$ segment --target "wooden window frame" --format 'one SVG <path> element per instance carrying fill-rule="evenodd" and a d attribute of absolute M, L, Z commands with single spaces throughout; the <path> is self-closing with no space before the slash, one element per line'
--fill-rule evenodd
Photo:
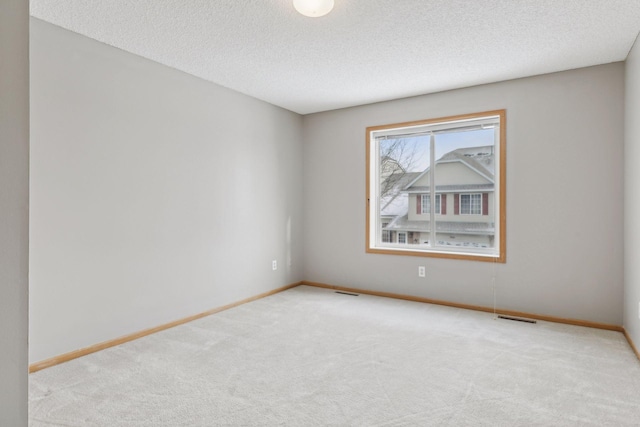
<path fill-rule="evenodd" d="M 481 112 L 416 121 L 366 127 L 366 185 L 365 204 L 366 208 L 365 227 L 365 252 L 373 254 L 377 254 L 426 257 L 500 263 L 506 263 L 506 192 L 507 160 L 506 153 L 507 142 L 506 135 L 506 109 Z M 494 216 L 496 224 L 495 231 L 497 250 L 493 253 L 473 253 L 463 249 L 459 250 L 447 251 L 435 247 L 428 250 L 424 250 L 407 247 L 390 248 L 375 246 L 377 231 L 371 228 L 377 222 L 373 216 L 378 213 L 373 212 L 378 204 L 377 199 L 372 200 L 372 171 L 377 171 L 378 166 L 372 166 L 371 162 L 375 140 L 372 136 L 375 132 L 388 131 L 393 129 L 408 128 L 429 125 L 436 125 L 484 118 L 496 117 L 500 120 L 497 132 L 499 142 L 495 152 L 498 157 L 495 163 L 496 171 L 494 185 Z M 454 194 L 452 214 L 457 214 L 458 202 Z M 481 202 L 481 215 L 484 215 L 484 193 Z"/>

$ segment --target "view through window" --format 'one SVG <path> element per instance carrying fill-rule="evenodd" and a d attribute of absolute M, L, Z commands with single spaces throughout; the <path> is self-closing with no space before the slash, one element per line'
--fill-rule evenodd
<path fill-rule="evenodd" d="M 505 171 L 506 167 L 505 110 L 490 112 L 367 128 L 367 252 L 379 253 L 431 256 L 499 262 L 506 262 Z"/>

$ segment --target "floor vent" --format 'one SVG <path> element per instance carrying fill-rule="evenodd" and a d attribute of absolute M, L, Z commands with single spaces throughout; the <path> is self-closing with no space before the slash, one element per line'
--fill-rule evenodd
<path fill-rule="evenodd" d="M 340 291 L 335 291 L 335 293 L 354 296 L 359 296 L 359 294 L 346 292 Z"/>
<path fill-rule="evenodd" d="M 520 318 L 508 316 L 500 315 L 498 315 L 498 318 L 503 319 L 522 322 L 528 323 L 535 324 L 538 322 L 536 320 Z"/>

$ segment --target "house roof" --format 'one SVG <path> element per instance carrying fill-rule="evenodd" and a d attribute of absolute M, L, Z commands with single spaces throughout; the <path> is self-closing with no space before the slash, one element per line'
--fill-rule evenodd
<path fill-rule="evenodd" d="M 488 183 L 486 184 L 471 184 L 449 185 L 436 185 L 435 189 L 437 193 L 461 192 L 462 191 L 493 191 L 495 187 L 493 183 Z M 430 191 L 430 186 L 413 186 L 404 192 L 409 193 L 424 193 Z"/>
<path fill-rule="evenodd" d="M 493 179 L 495 172 L 495 166 L 494 162 L 495 158 L 494 153 L 494 146 L 482 146 L 478 147 L 474 147 L 460 148 L 447 153 L 440 158 L 437 162 L 442 162 L 459 160 L 465 163 L 484 174 L 490 175 Z"/>
<path fill-rule="evenodd" d="M 380 204 L 381 208 L 380 213 L 383 216 L 393 216 L 402 215 L 407 213 L 408 205 L 406 194 L 401 193 L 400 190 L 406 186 L 410 182 L 414 180 L 416 176 L 420 175 L 420 172 L 408 172 L 408 173 L 392 175 L 387 178 L 390 182 L 395 191 L 391 191 L 385 196 L 380 199 Z"/>
<path fill-rule="evenodd" d="M 443 233 L 468 234 L 485 235 L 491 235 L 495 234 L 495 223 L 491 222 L 465 222 L 443 221 L 436 221 L 436 232 Z M 385 230 L 400 231 L 430 232 L 430 221 L 412 221 L 408 219 L 408 215 L 405 215 L 397 217 L 384 228 Z"/>
<path fill-rule="evenodd" d="M 480 146 L 478 147 L 467 147 L 454 150 L 444 154 L 440 159 L 436 160 L 436 164 L 455 162 L 459 162 L 465 165 L 472 170 L 483 176 L 493 183 L 494 177 L 494 146 Z M 403 191 L 412 192 L 417 192 L 419 188 L 429 188 L 428 186 L 416 187 L 413 184 L 419 181 L 425 174 L 429 173 L 430 167 L 428 167 L 405 187 Z M 436 185 L 436 191 L 438 191 L 438 187 L 445 187 Z"/>

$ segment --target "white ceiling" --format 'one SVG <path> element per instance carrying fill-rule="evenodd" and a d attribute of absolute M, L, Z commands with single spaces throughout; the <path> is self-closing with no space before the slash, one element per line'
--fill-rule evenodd
<path fill-rule="evenodd" d="M 307 18 L 295 12 L 291 0 L 31 0 L 31 15 L 92 38 L 296 112 L 305 114 L 492 82 L 625 60 L 640 30 L 640 0 L 335 0 L 335 9 L 322 18 Z"/>

